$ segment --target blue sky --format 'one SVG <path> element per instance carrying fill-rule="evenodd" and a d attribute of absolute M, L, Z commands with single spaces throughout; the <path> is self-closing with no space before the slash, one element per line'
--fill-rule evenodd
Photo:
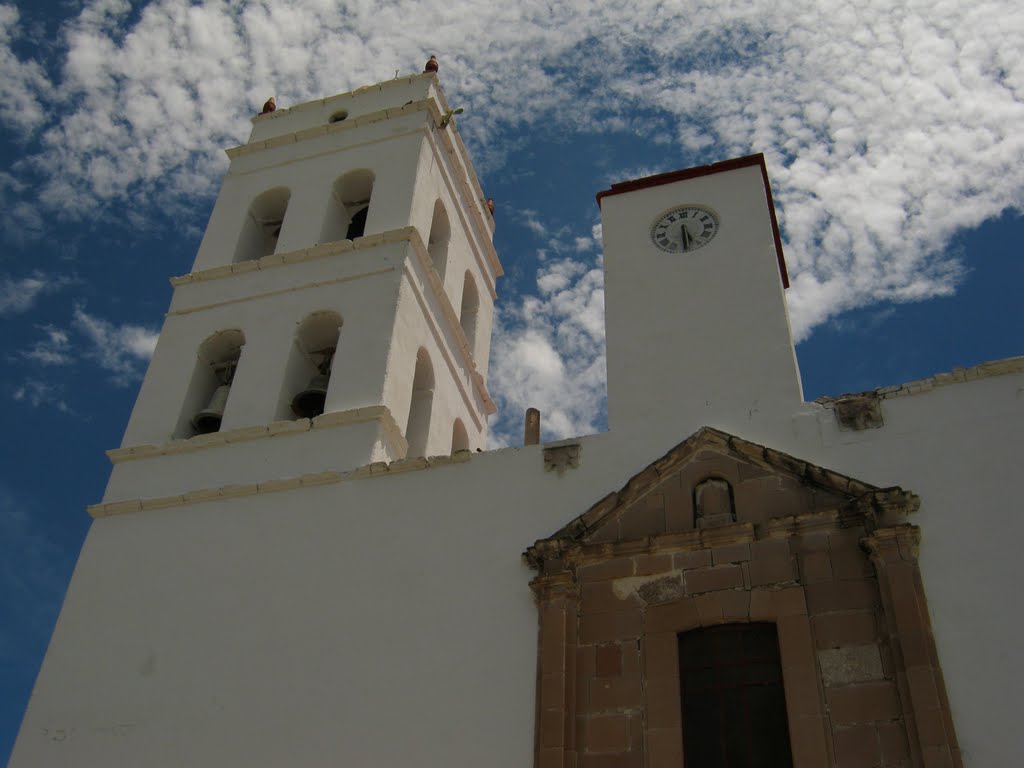
<path fill-rule="evenodd" d="M 644 0 L 625 3 L 455 0 L 389 3 L 314 0 L 5 2 L 0 2 L 0 211 L 4 231 L 0 257 L 1 393 L 8 432 L 0 481 L 0 759 L 6 760 L 89 521 L 83 507 L 101 497 L 109 467 L 103 451 L 118 445 L 170 294 L 167 276 L 188 272 L 226 162 L 222 149 L 245 141 L 250 117 L 271 93 L 282 107 L 418 70 L 429 53 L 439 54 L 442 84 L 452 104 L 467 109 L 458 122 L 487 193 L 498 201 L 496 245 L 504 264 L 489 384 L 502 412 L 492 426 L 496 443 L 516 441 L 525 406 L 539 406 L 549 439 L 605 429 L 603 300 L 597 192 L 615 181 L 764 151 L 782 224 L 792 286 L 787 293 L 807 398 L 898 383 L 959 366 L 1024 353 L 1024 323 L 1019 302 L 1024 234 L 1024 10 L 1008 0 L 973 8 L 915 2 L 695 2 L 684 7 Z"/>

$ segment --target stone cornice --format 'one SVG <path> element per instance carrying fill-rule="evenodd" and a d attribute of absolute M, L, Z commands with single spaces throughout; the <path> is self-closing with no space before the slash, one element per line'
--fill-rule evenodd
<path fill-rule="evenodd" d="M 971 367 L 958 367 L 949 372 L 939 373 L 933 376 L 900 384 L 857 393 L 849 393 L 836 396 L 825 396 L 813 401 L 827 409 L 834 410 L 843 402 L 855 399 L 866 399 L 871 398 L 879 400 L 918 395 L 940 387 L 968 382 L 981 379 L 1024 372 L 1024 355 L 980 363 Z"/>
<path fill-rule="evenodd" d="M 749 461 L 766 470 L 788 474 L 807 484 L 817 486 L 853 499 L 878 491 L 876 487 L 773 449 L 743 439 L 710 427 L 704 427 L 636 474 L 617 492 L 609 494 L 554 534 L 551 538 L 570 538 L 581 540 L 626 506 L 636 501 L 654 489 L 664 478 L 680 469 L 699 450 L 710 448 Z"/>
<path fill-rule="evenodd" d="M 407 448 L 407 444 L 389 409 L 381 404 L 362 408 L 324 413 L 312 419 L 303 419 L 276 421 L 264 426 L 253 426 L 196 436 L 186 439 L 176 439 L 161 445 L 143 445 L 107 450 L 107 456 L 113 464 L 154 457 L 189 453 L 236 443 L 304 433 L 314 429 L 324 429 L 376 421 L 380 423 L 391 446 L 402 454 Z"/>
<path fill-rule="evenodd" d="M 225 279 L 256 271 L 286 267 L 293 264 L 332 257 L 357 251 L 369 250 L 381 245 L 407 242 L 411 244 L 417 257 L 430 277 L 432 291 L 437 297 L 446 320 L 457 341 L 458 351 L 476 389 L 485 405 L 486 414 L 497 412 L 483 376 L 478 371 L 473 354 L 458 317 L 435 269 L 418 230 L 412 225 L 362 237 L 353 241 L 343 240 L 283 254 L 276 254 L 259 259 L 211 268 L 172 278 L 171 282 L 175 287 L 215 280 Z M 232 303 L 237 303 L 329 284 L 353 281 L 394 271 L 394 266 L 357 275 L 343 277 L 333 280 L 295 286 L 251 295 L 213 304 L 207 304 L 170 311 L 167 316 L 182 315 Z"/>
<path fill-rule="evenodd" d="M 881 569 L 892 562 L 905 561 L 917 563 L 918 558 L 921 533 L 919 527 L 907 524 L 903 524 L 885 528 L 881 528 L 875 531 L 869 536 L 862 539 L 862 545 L 866 550 L 877 568 Z"/>
<path fill-rule="evenodd" d="M 710 427 L 704 427 L 635 475 L 617 492 L 610 493 L 549 537 L 539 540 L 524 553 L 527 564 L 540 570 L 548 560 L 580 562 L 640 553 L 647 554 L 668 549 L 713 548 L 745 543 L 757 538 L 773 538 L 829 532 L 861 524 L 869 531 L 897 524 L 920 507 L 918 496 L 899 487 L 879 488 L 776 450 L 759 445 Z M 701 451 L 711 449 L 755 465 L 766 471 L 798 479 L 802 485 L 820 488 L 840 497 L 836 508 L 768 519 L 755 528 L 751 523 L 735 523 L 725 526 L 649 536 L 614 542 L 590 542 L 590 536 L 650 493 L 671 475 L 679 471 Z"/>
<path fill-rule="evenodd" d="M 579 588 L 573 573 L 565 571 L 552 574 L 545 574 L 538 576 L 531 581 L 529 585 L 534 592 L 537 600 L 542 604 L 562 599 L 575 600 L 579 598 Z"/>
<path fill-rule="evenodd" d="M 201 503 L 262 494 L 282 492 L 302 488 L 336 484 L 347 481 L 387 476 L 469 462 L 473 454 L 465 449 L 450 456 L 435 456 L 427 458 L 402 459 L 390 463 L 376 462 L 346 472 L 332 471 L 306 474 L 298 477 L 274 479 L 258 483 L 228 485 L 212 488 L 198 489 L 177 495 L 145 499 L 134 499 L 91 505 L 86 508 L 92 518 L 101 518 L 152 510 L 165 509 Z"/>
<path fill-rule="evenodd" d="M 286 253 L 269 255 L 261 258 L 201 270 L 184 275 L 170 278 L 171 284 L 176 287 L 197 283 L 228 278 L 257 271 L 271 270 L 305 262 L 323 259 L 356 251 L 370 250 L 382 244 L 397 243 L 410 240 L 412 232 L 416 232 L 415 227 L 409 226 L 350 240 L 340 240 Z"/>

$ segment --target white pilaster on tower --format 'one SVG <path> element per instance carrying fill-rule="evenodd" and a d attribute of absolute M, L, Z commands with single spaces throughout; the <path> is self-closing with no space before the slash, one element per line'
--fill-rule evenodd
<path fill-rule="evenodd" d="M 493 221 L 455 125 L 440 126 L 448 106 L 433 73 L 391 81 L 254 118 L 249 143 L 227 151 L 231 161 L 190 275 L 174 279 L 175 294 L 120 450 L 111 452 L 116 465 L 104 501 L 180 493 L 195 489 L 349 469 L 374 462 L 485 447 L 488 415 L 495 410 L 485 386 L 496 280 L 503 272 L 492 245 Z"/>

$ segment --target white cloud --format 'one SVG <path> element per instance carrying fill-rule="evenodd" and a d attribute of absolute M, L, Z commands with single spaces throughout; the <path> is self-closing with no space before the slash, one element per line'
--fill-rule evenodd
<path fill-rule="evenodd" d="M 548 238 L 548 229 L 539 221 L 537 212 L 532 210 L 523 210 L 520 221 L 535 235 L 539 238 L 544 239 Z"/>
<path fill-rule="evenodd" d="M 20 14 L 16 7 L 9 5 L 0 5 L 0 72 L 5 73 L 0 80 L 0 120 L 13 125 L 22 132 L 31 132 L 41 124 L 46 117 L 43 102 L 51 96 L 52 87 L 43 69 L 37 62 L 20 60 L 13 52 L 11 45 L 16 36 Z"/>
<path fill-rule="evenodd" d="M 921 4 L 882 0 L 867 6 L 792 0 L 784 9 L 765 0 L 703 0 L 685 7 L 651 0 L 552 4 L 536 0 L 499 4 L 477 0 L 427 0 L 414 4 L 339 3 L 332 0 L 153 0 L 126 27 L 128 0 L 90 0 L 62 30 L 63 60 L 49 69 L 13 51 L 19 13 L 10 5 L 0 6 L 0 64 L 8 74 L 0 117 L 9 127 L 39 141 L 12 170 L 24 188 L 39 188 L 37 203 L 51 214 L 80 219 L 127 207 L 129 213 L 186 210 L 188 198 L 211 193 L 226 164 L 219 148 L 246 140 L 249 118 L 272 92 L 284 106 L 420 69 L 428 53 L 437 51 L 448 96 L 468 110 L 458 126 L 485 172 L 538 136 L 600 131 L 639 134 L 656 144 L 673 135 L 680 164 L 708 162 L 754 151 L 765 151 L 785 232 L 792 287 L 788 293 L 793 327 L 798 339 L 841 311 L 881 301 L 910 301 L 953 292 L 964 268 L 945 249 L 953 235 L 1021 204 L 1024 191 L 1024 6 L 1014 2 Z M 549 260 L 583 247 L 552 232 L 534 216 L 524 222 L 542 240 Z M 31 206 L 19 214 L 25 222 L 41 221 Z M 106 361 L 116 369 L 133 354 Z M 47 81 L 45 71 L 60 72 L 58 82 Z"/>
<path fill-rule="evenodd" d="M 31 308 L 39 294 L 46 288 L 46 282 L 40 277 L 31 277 L 15 279 L 6 276 L 0 280 L 0 315 L 22 313 L 27 311 Z"/>
<path fill-rule="evenodd" d="M 67 332 L 53 326 L 47 325 L 41 327 L 45 337 L 37 342 L 23 354 L 27 358 L 43 365 L 51 365 L 60 366 L 69 364 L 74 360 Z"/>
<path fill-rule="evenodd" d="M 8 275 L 0 276 L 0 316 L 24 313 L 32 309 L 39 297 L 45 293 L 55 292 L 71 282 L 71 278 L 51 275 L 36 271 L 27 277 L 15 278 Z"/>
<path fill-rule="evenodd" d="M 126 385 L 141 376 L 141 365 L 151 357 L 158 337 L 158 332 L 133 324 L 117 325 L 89 314 L 80 306 L 76 306 L 73 315 L 73 327 L 84 335 L 90 344 L 83 354 L 112 374 L 111 380 L 117 385 Z"/>
<path fill-rule="evenodd" d="M 69 326 L 64 327 L 48 324 L 36 326 L 41 335 L 31 345 L 11 356 L 22 365 L 33 364 L 40 367 L 19 384 L 7 390 L 14 401 L 35 407 L 50 407 L 70 414 L 73 410 L 64 399 L 62 383 L 57 379 L 54 371 L 42 369 L 62 368 L 73 370 L 83 362 L 92 362 L 110 374 L 110 382 L 117 386 L 128 386 L 142 375 L 144 365 L 152 356 L 158 337 L 158 332 L 145 327 L 129 323 L 119 325 L 90 314 L 80 305 L 75 305 Z"/>
<path fill-rule="evenodd" d="M 11 394 L 13 400 L 27 404 L 35 408 L 53 408 L 65 413 L 73 413 L 71 409 L 62 397 L 62 391 L 60 387 L 50 382 L 34 378 L 27 378 L 21 384 L 14 388 Z"/>
<path fill-rule="evenodd" d="M 605 402 L 604 309 L 603 274 L 598 256 L 583 261 L 566 257 L 545 263 L 537 274 L 538 296 L 527 296 L 498 313 L 492 351 L 491 378 L 493 392 L 499 406 L 499 419 L 492 427 L 492 441 L 496 446 L 521 443 L 522 416 L 530 406 L 541 409 L 544 440 L 595 432 L 600 427 Z"/>

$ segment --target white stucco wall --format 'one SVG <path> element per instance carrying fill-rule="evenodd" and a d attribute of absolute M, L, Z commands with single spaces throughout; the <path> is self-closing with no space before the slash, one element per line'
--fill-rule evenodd
<path fill-rule="evenodd" d="M 481 764 L 518 767 L 531 764 L 537 619 L 520 554 L 701 426 L 674 417 L 661 438 L 624 431 L 582 439 L 582 466 L 561 476 L 543 470 L 540 446 L 478 454 L 463 464 L 100 519 L 90 531 L 15 751 L 12 766 L 73 764 L 220 765 L 321 764 L 322 759 L 368 766 Z M 1022 673 L 1007 601 L 1014 592 L 1012 555 L 1024 531 L 1006 477 L 1024 447 L 1019 429 L 1024 375 L 1015 373 L 883 402 L 886 427 L 859 433 L 839 432 L 830 411 L 809 405 L 816 428 L 799 437 L 784 429 L 771 445 L 879 485 L 899 484 L 922 495 L 922 567 L 961 745 L 970 768 L 1013 764 L 1022 746 L 1012 721 Z M 65 741 L 46 737 L 57 730 L 74 731 Z M 955 415 L 947 424 L 935 414 Z"/>
<path fill-rule="evenodd" d="M 1024 662 L 1017 650 L 1024 620 L 1017 608 L 1019 578 L 1016 567 L 1020 542 L 1024 540 L 1021 494 L 1015 479 L 1024 456 L 1024 374 L 1018 373 L 936 388 L 916 395 L 882 400 L 885 427 L 859 432 L 839 432 L 832 418 L 822 417 L 821 442 L 808 447 L 811 459 L 880 486 L 899 485 L 921 495 L 921 509 L 912 522 L 922 527 L 921 569 L 941 663 L 965 765 L 974 768 L 1016 765 L 1024 751 L 1024 736 L 1017 725 L 1021 687 L 1024 683 Z"/>

